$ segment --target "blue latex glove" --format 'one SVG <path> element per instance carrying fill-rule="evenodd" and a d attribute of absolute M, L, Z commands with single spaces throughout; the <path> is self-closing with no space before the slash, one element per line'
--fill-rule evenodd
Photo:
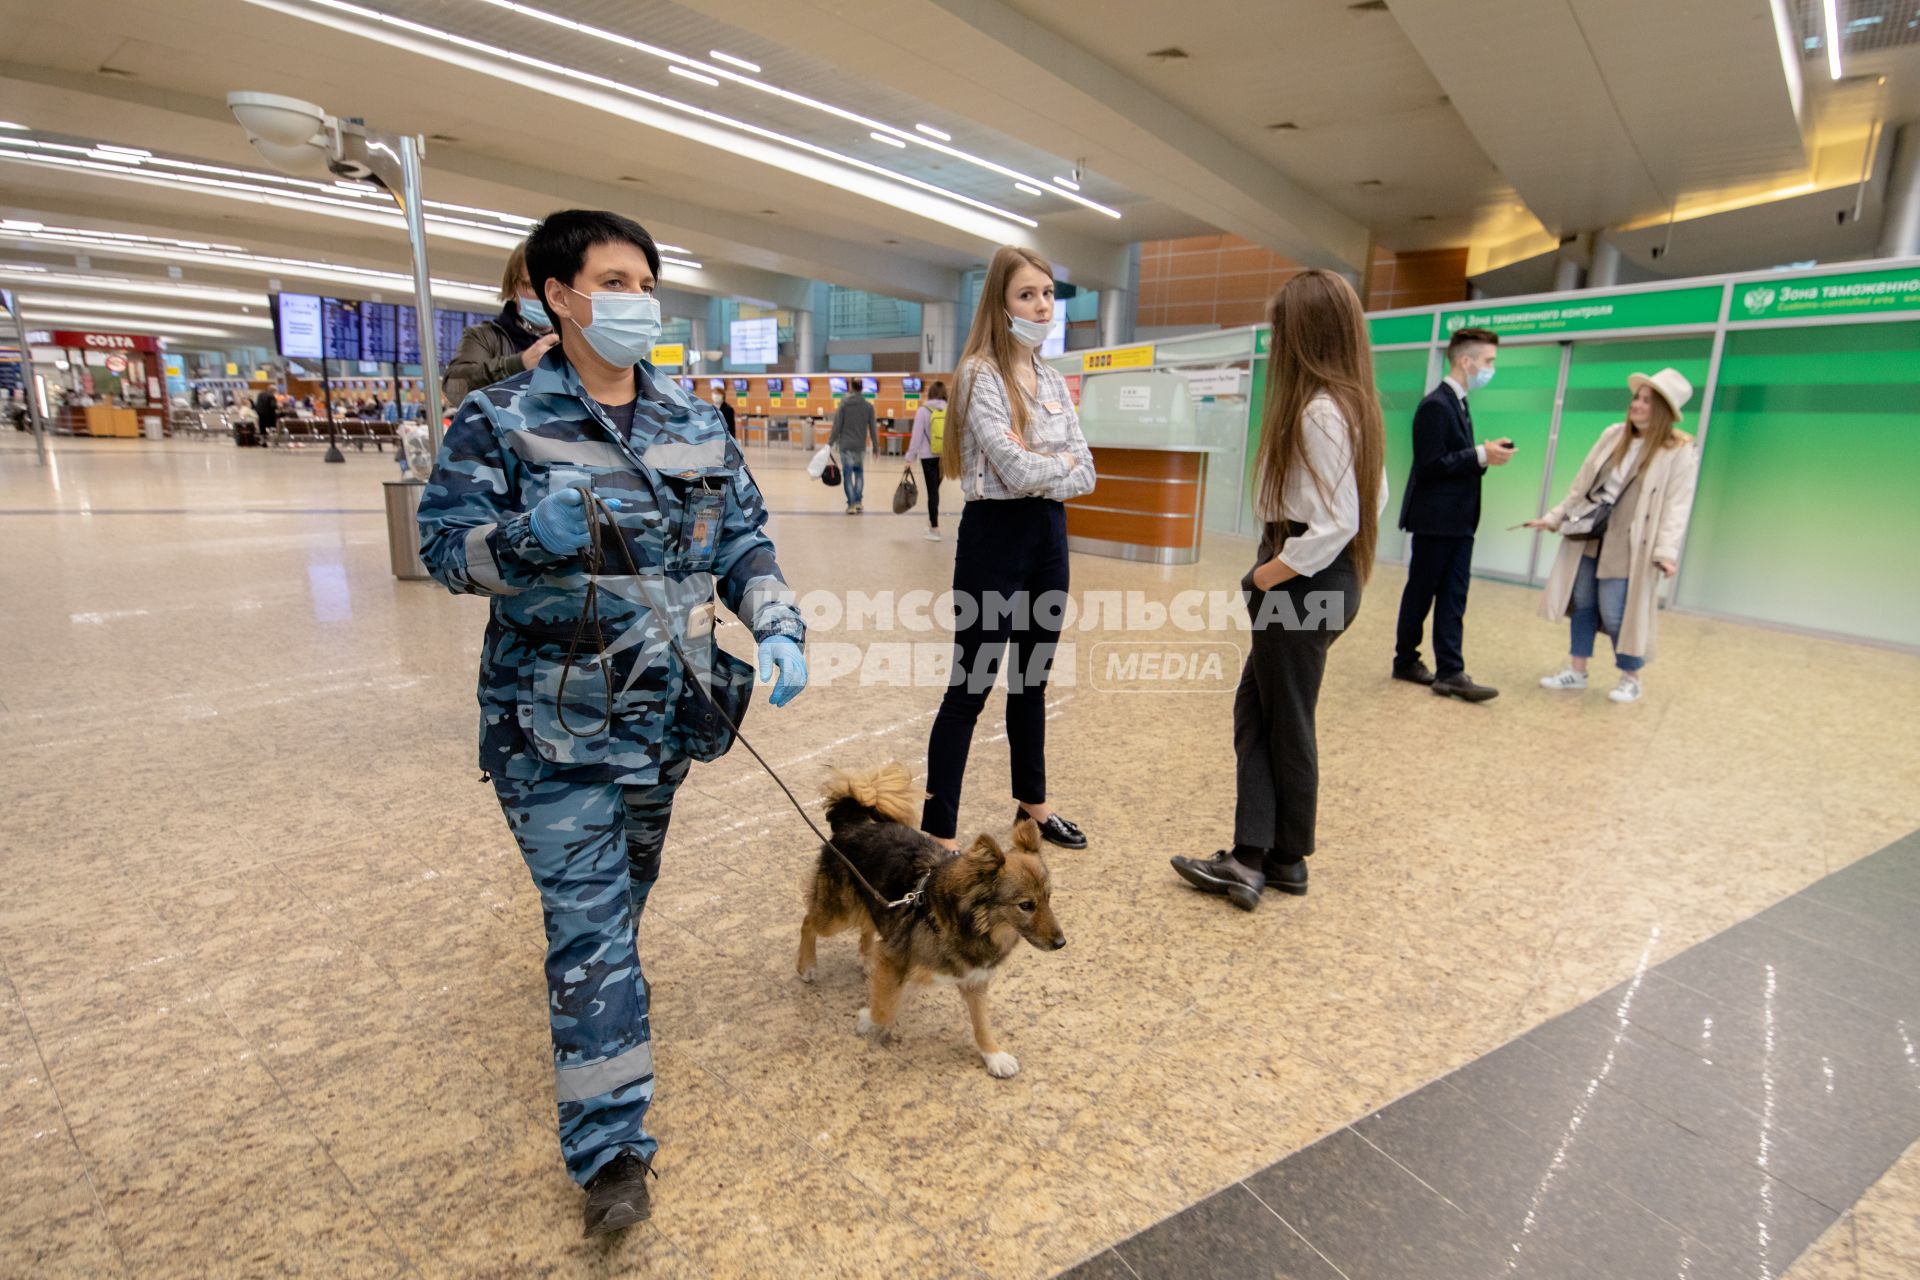
<path fill-rule="evenodd" d="M 535 506 L 529 518 L 532 532 L 541 545 L 554 554 L 572 554 L 583 550 L 589 543 L 588 518 L 584 492 L 576 487 L 569 487 L 551 493 Z M 621 502 L 616 499 L 602 499 L 614 511 L 621 509 Z"/>
<path fill-rule="evenodd" d="M 763 683 L 773 679 L 777 666 L 778 678 L 769 700 L 774 707 L 784 706 L 805 688 L 807 681 L 807 669 L 801 648 L 793 639 L 783 636 L 775 636 L 759 644 L 758 679 Z"/>

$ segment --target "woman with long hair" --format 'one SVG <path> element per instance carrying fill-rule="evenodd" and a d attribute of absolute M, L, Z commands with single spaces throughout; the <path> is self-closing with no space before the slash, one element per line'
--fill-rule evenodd
<path fill-rule="evenodd" d="M 1558 691 L 1585 690 L 1597 632 L 1604 630 L 1611 641 L 1621 678 L 1608 696 L 1615 702 L 1632 703 L 1642 696 L 1644 666 L 1653 653 L 1657 627 L 1656 583 L 1675 574 L 1697 482 L 1698 456 L 1691 436 L 1677 428 L 1692 393 L 1691 383 L 1674 368 L 1650 376 L 1636 372 L 1628 379 L 1632 394 L 1625 422 L 1608 426 L 1589 452 L 1564 499 L 1527 527 L 1548 531 L 1565 531 L 1539 610 L 1550 622 L 1569 618 L 1571 636 L 1567 663 L 1559 673 L 1541 679 L 1542 687 Z M 1596 532 L 1595 525 L 1604 506 L 1606 520 Z"/>
<path fill-rule="evenodd" d="M 965 501 L 958 529 L 953 584 L 958 613 L 952 673 L 931 732 L 923 830 L 952 847 L 971 734 L 1010 644 L 1013 661 L 1007 672 L 1006 722 L 1016 815 L 1033 817 L 1045 839 L 1065 848 L 1085 848 L 1086 835 L 1048 805 L 1045 768 L 1045 695 L 1069 578 L 1064 501 L 1094 490 L 1094 464 L 1063 376 L 1037 356 L 1054 320 L 1054 285 L 1050 264 L 1028 249 L 1004 245 L 990 263 L 959 368 L 941 449 L 941 473 L 960 481 Z"/>
<path fill-rule="evenodd" d="M 444 412 L 451 415 L 459 409 L 467 394 L 533 369 L 560 338 L 532 284 L 526 261 L 526 244 L 524 240 L 512 250 L 504 268 L 499 296 L 503 304 L 498 316 L 464 330 L 456 350 L 447 361 L 443 377 Z"/>
<path fill-rule="evenodd" d="M 1263 530 L 1256 563 L 1241 582 L 1252 620 L 1251 647 L 1235 697 L 1233 720 L 1237 791 L 1233 847 L 1206 858 L 1173 857 L 1175 872 L 1202 892 L 1224 895 L 1243 910 L 1254 910 L 1267 886 L 1295 895 L 1307 892 L 1306 858 L 1314 852 L 1318 776 L 1315 716 L 1328 650 L 1355 615 L 1374 560 L 1379 516 L 1387 500 L 1384 433 L 1362 303 L 1345 278 L 1317 268 L 1292 277 L 1270 302 L 1271 357 L 1255 470 L 1256 512 Z"/>
<path fill-rule="evenodd" d="M 947 390 L 944 380 L 934 380 L 913 419 L 909 446 L 904 459 L 909 463 L 918 460 L 921 464 L 927 501 L 928 529 L 924 537 L 929 541 L 941 541 L 938 523 L 939 511 L 939 493 L 942 476 L 942 461 L 947 413 Z"/>

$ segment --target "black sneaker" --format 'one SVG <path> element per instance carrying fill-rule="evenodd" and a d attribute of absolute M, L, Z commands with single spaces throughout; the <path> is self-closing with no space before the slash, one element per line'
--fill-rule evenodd
<path fill-rule="evenodd" d="M 1055 813 L 1044 822 L 1036 822 L 1041 837 L 1049 843 L 1072 850 L 1084 850 L 1087 846 L 1087 838 L 1077 825 Z M 1031 816 L 1023 809 L 1017 808 L 1015 821 L 1031 820 Z"/>
<path fill-rule="evenodd" d="M 1452 696 L 1471 703 L 1485 702 L 1498 696 L 1498 689 L 1477 684 L 1463 672 L 1454 675 L 1436 678 L 1429 687 L 1434 695 Z"/>
<path fill-rule="evenodd" d="M 1237 906 L 1246 911 L 1253 911 L 1258 905 L 1267 880 L 1263 873 L 1246 867 L 1227 850 L 1222 850 L 1206 860 L 1176 856 L 1169 860 L 1177 874 L 1194 887 L 1208 893 L 1227 896 Z"/>
<path fill-rule="evenodd" d="M 624 1149 L 596 1173 L 585 1186 L 584 1227 L 583 1235 L 590 1238 L 619 1231 L 647 1220 L 651 1215 L 650 1196 L 646 1180 L 652 1173 L 650 1163 L 630 1150 Z"/>
<path fill-rule="evenodd" d="M 1284 862 L 1268 859 L 1264 868 L 1267 889 L 1297 896 L 1304 896 L 1308 891 L 1308 875 L 1306 858 L 1298 858 L 1288 862 Z"/>
<path fill-rule="evenodd" d="M 1432 685 L 1435 680 L 1434 674 L 1423 661 L 1416 660 L 1410 664 L 1395 662 L 1392 668 L 1392 678 L 1421 685 Z"/>

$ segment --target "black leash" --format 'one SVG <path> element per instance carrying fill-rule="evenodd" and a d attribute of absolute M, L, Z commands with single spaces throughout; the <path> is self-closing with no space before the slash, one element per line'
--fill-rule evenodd
<path fill-rule="evenodd" d="M 890 911 L 923 904 L 928 876 L 924 874 L 907 894 L 891 902 L 869 883 L 856 864 L 820 829 L 775 770 L 755 748 L 695 674 L 695 668 L 684 648 L 670 612 L 663 608 L 639 570 L 609 506 L 590 488 L 580 488 L 586 507 L 589 540 L 583 554 L 588 580 L 585 602 L 571 638 L 556 697 L 558 723 L 573 737 L 589 737 L 611 732 L 614 716 L 613 666 L 605 651 L 606 638 L 601 628 L 597 580 L 607 562 L 602 530 L 611 530 L 611 540 L 620 551 L 629 575 L 649 598 L 648 603 L 665 628 L 672 650 L 682 663 L 685 676 L 779 788 L 824 846 L 836 855 L 871 901 Z M 566 683 L 582 642 L 590 629 L 598 642 L 593 655 L 599 666 L 607 696 L 607 716 L 596 728 L 583 733 L 567 723 L 565 708 Z"/>

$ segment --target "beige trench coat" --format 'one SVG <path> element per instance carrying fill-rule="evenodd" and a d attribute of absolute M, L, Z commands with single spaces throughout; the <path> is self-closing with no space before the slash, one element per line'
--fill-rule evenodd
<path fill-rule="evenodd" d="M 1661 577 L 1653 562 L 1657 559 L 1676 565 L 1695 495 L 1699 451 L 1691 436 L 1676 430 L 1675 443 L 1645 464 L 1641 479 L 1641 491 L 1629 534 L 1630 567 L 1624 613 L 1617 650 L 1646 659 L 1653 658 L 1656 634 L 1656 596 Z M 1589 494 L 1627 425 L 1618 422 L 1606 429 L 1591 449 L 1563 500 L 1542 517 L 1556 530 L 1567 517 L 1586 509 Z M 1586 543 L 1562 539 L 1538 610 L 1543 618 L 1557 622 L 1567 618 L 1572 589 Z"/>

